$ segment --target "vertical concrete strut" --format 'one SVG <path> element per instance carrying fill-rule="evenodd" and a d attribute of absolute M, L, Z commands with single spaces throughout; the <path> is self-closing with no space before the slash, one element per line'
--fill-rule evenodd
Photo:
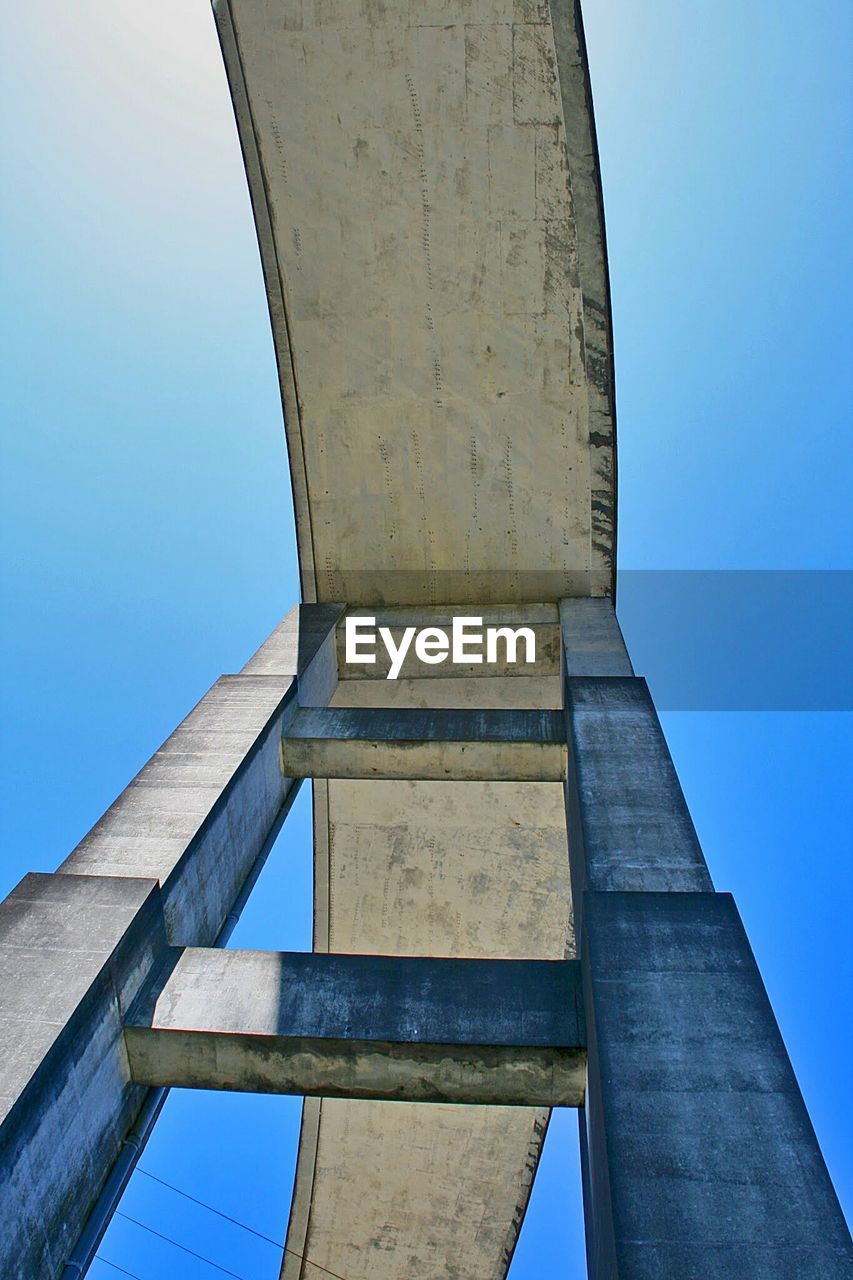
<path fill-rule="evenodd" d="M 616 618 L 606 601 L 569 603 L 563 608 L 569 770 L 566 791 L 576 929 L 579 935 L 588 1026 L 588 1082 L 581 1124 L 588 1267 L 591 1280 L 678 1280 L 711 1276 L 734 1280 L 824 1280 L 853 1274 L 853 1246 L 751 951 L 731 895 L 715 892 L 646 684 L 630 673 Z"/>
<path fill-rule="evenodd" d="M 0 907 L 0 1026 L 4 1045 L 0 1075 L 0 1274 L 13 1280 L 58 1276 L 74 1256 L 73 1274 L 84 1273 L 115 1200 L 98 1201 L 117 1159 L 127 1160 L 125 1140 L 146 1105 L 146 1090 L 132 1081 L 122 1032 L 126 1013 L 170 944 L 210 946 L 226 934 L 296 784 L 281 771 L 280 745 L 283 724 L 299 699 L 327 701 L 334 676 L 334 626 L 340 606 L 310 606 L 294 610 L 239 675 L 222 677 L 53 875 L 28 875 Z M 82 1253 L 75 1247 L 93 1211 Z"/>

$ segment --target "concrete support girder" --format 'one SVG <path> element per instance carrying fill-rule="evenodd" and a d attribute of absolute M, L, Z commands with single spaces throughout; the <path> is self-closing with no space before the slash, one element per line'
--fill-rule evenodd
<path fill-rule="evenodd" d="M 291 777 L 481 781 L 560 781 L 565 777 L 566 749 L 562 714 L 554 711 L 510 710 L 426 710 L 375 708 L 300 709 L 286 722 L 282 742 L 283 769 Z"/>
<path fill-rule="evenodd" d="M 170 953 L 165 969 L 138 998 L 126 1022 L 125 1037 L 133 1080 L 143 1084 L 300 1094 L 312 1096 L 511 1106 L 582 1105 L 585 1074 L 585 1045 L 579 966 L 575 961 L 472 960 L 184 949 Z"/>

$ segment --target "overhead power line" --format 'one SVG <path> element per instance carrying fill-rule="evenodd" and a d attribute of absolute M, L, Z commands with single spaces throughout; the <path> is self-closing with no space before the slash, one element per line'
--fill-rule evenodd
<path fill-rule="evenodd" d="M 186 1199 L 262 1240 L 280 1248 L 285 1249 L 284 1243 L 267 1236 L 235 1218 L 212 1206 L 141 1167 L 137 1165 L 137 1172 L 156 1182 Z"/>
<path fill-rule="evenodd" d="M 134 1224 L 147 1232 L 177 1248 L 236 1280 L 246 1280 L 248 1279 L 226 1268 L 166 1235 L 157 1231 L 146 1224 L 118 1209 L 117 1215 Z"/>
<path fill-rule="evenodd" d="M 237 1219 L 137 1165 L 136 1171 L 200 1207 L 262 1240 L 307 1263 L 312 1267 L 335 1280 L 346 1280 L 346 1278 L 299 1253 L 286 1247 L 283 1243 L 267 1236 Z M 236 1280 L 247 1279 L 226 1268 L 158 1230 L 118 1209 L 116 1214 L 151 1234 Z M 98 1259 L 134 1280 L 143 1280 L 139 1276 L 98 1254 Z"/>
<path fill-rule="evenodd" d="M 347 1280 L 338 1273 L 332 1271 L 306 1256 L 286 1247 L 284 1243 L 267 1236 L 237 1219 L 141 1167 L 137 1165 L 136 1171 L 195 1204 L 262 1240 L 282 1249 L 286 1253 L 308 1263 L 312 1267 L 337 1280 Z M 137 1223 L 148 1231 L 153 1230 L 144 1224 Z M 162 1239 L 171 1239 L 163 1235 Z M 219 1264 L 211 1263 L 214 1267 Z M 178 1248 L 185 1248 L 179 1244 Z"/>

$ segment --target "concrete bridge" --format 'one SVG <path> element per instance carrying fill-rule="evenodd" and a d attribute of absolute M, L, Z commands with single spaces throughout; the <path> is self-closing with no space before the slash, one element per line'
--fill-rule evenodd
<path fill-rule="evenodd" d="M 850 1240 L 732 898 L 715 892 L 645 685 L 634 673 L 614 615 L 615 473 L 612 349 L 601 195 L 585 51 L 577 5 L 504 0 L 216 0 L 215 12 L 252 195 L 282 388 L 304 600 L 236 675 L 223 676 L 53 876 L 28 876 L 0 908 L 6 1055 L 0 1073 L 3 1276 L 83 1275 L 169 1086 L 290 1092 L 306 1096 L 283 1280 L 497 1280 L 507 1274 L 553 1104 L 579 1107 L 590 1276 L 596 1280 L 699 1277 L 810 1278 L 850 1275 Z M 314 777 L 314 954 L 219 951 L 258 875 L 302 777 Z M 533 663 L 406 660 L 398 680 L 346 660 L 344 618 L 372 617 L 398 637 L 406 627 L 444 626 L 461 613 L 535 632 Z"/>
<path fill-rule="evenodd" d="M 446 621 L 449 605 L 504 606 L 494 616 L 535 622 L 540 636 L 538 664 L 493 676 L 419 664 L 393 684 L 344 670 L 332 703 L 345 706 L 561 707 L 558 599 L 610 592 L 614 573 L 615 489 L 612 351 L 601 194 L 587 69 L 578 8 L 513 0 L 271 6 L 237 0 L 215 9 L 259 234 L 284 404 L 304 599 L 379 610 L 389 625 Z M 315 781 L 315 949 L 417 955 L 560 958 L 574 953 L 562 783 L 330 780 Z M 349 1277 L 503 1276 L 517 1239 L 547 1123 L 546 1109 L 482 1110 L 307 1099 L 283 1273 L 286 1280 L 323 1275 L 300 1256 Z"/>

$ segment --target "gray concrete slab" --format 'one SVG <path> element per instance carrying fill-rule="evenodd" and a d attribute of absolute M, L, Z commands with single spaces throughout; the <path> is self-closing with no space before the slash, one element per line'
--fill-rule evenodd
<path fill-rule="evenodd" d="M 577 961 L 476 960 L 230 951 L 189 949 L 171 954 L 166 970 L 143 992 L 128 1015 L 126 1041 L 133 1079 L 145 1084 L 291 1093 L 316 1096 L 520 1106 L 581 1105 L 585 1075 L 584 1030 Z"/>
<path fill-rule="evenodd" d="M 337 628 L 337 659 L 340 680 L 382 681 L 382 688 L 393 696 L 393 685 L 405 680 L 424 680 L 434 684 L 438 681 L 470 678 L 478 682 L 487 677 L 523 679 L 558 677 L 560 673 L 561 645 L 559 614 L 556 604 L 531 602 L 523 605 L 492 605 L 472 604 L 469 611 L 444 605 L 426 605 L 373 608 L 348 608 Z M 385 681 L 392 662 L 386 645 L 380 641 L 375 646 L 375 662 L 371 664 L 348 663 L 346 653 L 346 619 L 374 619 L 376 628 L 388 628 L 398 649 L 405 629 L 435 627 L 451 634 L 454 618 L 466 613 L 481 619 L 483 628 L 530 628 L 535 638 L 535 662 L 509 661 L 506 645 L 503 639 L 497 648 L 497 661 L 484 666 L 480 663 L 454 661 L 451 651 L 440 665 L 425 663 L 418 656 L 414 642 L 406 651 L 398 675 L 394 681 Z M 517 656 L 527 657 L 524 645 L 519 645 Z"/>
<path fill-rule="evenodd" d="M 836 1280 L 853 1275 L 853 1247 L 745 933 L 730 895 L 707 893 L 588 892 L 584 915 L 584 981 L 589 1032 L 589 1080 L 586 1110 L 587 1236 L 590 1280 L 617 1276 L 623 1280 Z"/>
<path fill-rule="evenodd" d="M 348 0 L 330 5 L 286 4 L 273 11 L 261 0 L 217 0 L 215 12 L 245 158 L 275 339 L 292 475 L 304 598 L 392 604 L 470 601 L 501 603 L 603 593 L 612 587 L 615 511 L 614 423 L 608 292 L 602 214 L 588 81 L 576 6 L 559 13 L 518 0 L 367 6 Z"/>

